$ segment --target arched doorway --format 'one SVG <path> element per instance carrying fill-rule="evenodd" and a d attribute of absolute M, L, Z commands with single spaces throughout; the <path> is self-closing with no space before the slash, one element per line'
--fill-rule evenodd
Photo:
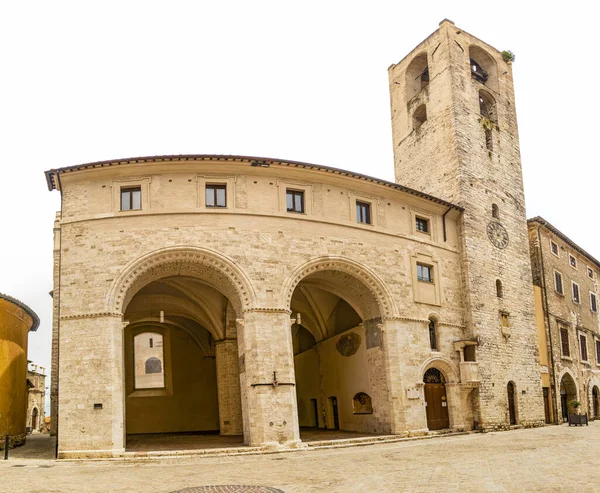
<path fill-rule="evenodd" d="M 516 398 L 515 385 L 512 381 L 507 384 L 508 407 L 509 415 L 509 425 L 517 425 L 516 406 L 515 400 Z"/>
<path fill-rule="evenodd" d="M 327 264 L 319 268 L 310 269 L 295 283 L 290 301 L 293 322 L 292 327 L 296 391 L 299 424 L 302 431 L 303 440 L 310 440 L 314 431 L 309 434 L 305 428 L 314 428 L 364 433 L 390 433 L 389 393 L 385 381 L 382 346 L 383 347 L 382 314 L 377 296 L 366 282 L 357 275 L 358 267 L 351 273 L 344 270 L 343 265 Z"/>
<path fill-rule="evenodd" d="M 151 446 L 160 446 L 160 434 L 216 433 L 239 436 L 237 443 L 242 444 L 243 421 L 237 334 L 237 321 L 253 295 L 244 277 L 237 272 L 237 267 L 212 254 L 194 249 L 172 249 L 151 254 L 135 262 L 119 278 L 113 293 L 117 309 L 123 311 L 123 319 L 128 322 L 124 332 L 124 370 L 126 448 L 134 450 L 142 438 L 150 436 Z"/>
<path fill-rule="evenodd" d="M 38 427 L 38 425 L 39 413 L 37 408 L 34 408 L 32 412 L 31 421 L 31 425 L 32 431 L 37 431 Z"/>
<path fill-rule="evenodd" d="M 445 385 L 446 381 L 441 371 L 436 368 L 429 368 L 425 373 L 423 378 L 427 421 L 428 430 L 436 430 L 449 428 L 449 423 L 448 404 Z"/>
<path fill-rule="evenodd" d="M 562 378 L 560 384 L 561 413 L 562 419 L 565 423 L 568 419 L 568 414 L 574 412 L 570 405 L 571 402 L 577 399 L 577 389 L 575 383 L 573 379 L 569 373 L 565 373 Z"/>
<path fill-rule="evenodd" d="M 592 391 L 592 400 L 593 416 L 594 420 L 596 420 L 600 418 L 600 391 L 598 387 L 599 386 L 594 385 Z"/>

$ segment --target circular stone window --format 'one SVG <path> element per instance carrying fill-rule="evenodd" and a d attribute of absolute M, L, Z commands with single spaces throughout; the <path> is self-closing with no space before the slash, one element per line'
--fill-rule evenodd
<path fill-rule="evenodd" d="M 265 486 L 243 485 L 214 485 L 208 486 L 191 487 L 171 492 L 172 493 L 246 493 L 284 493 L 283 490 Z"/>

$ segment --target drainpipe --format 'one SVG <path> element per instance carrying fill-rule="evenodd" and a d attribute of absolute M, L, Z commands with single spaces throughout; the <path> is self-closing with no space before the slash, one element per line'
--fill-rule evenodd
<path fill-rule="evenodd" d="M 550 323 L 549 310 L 546 288 L 546 280 L 541 237 L 540 228 L 537 226 L 537 232 L 540 255 L 540 262 L 542 274 L 542 293 L 544 305 L 545 319 L 547 326 L 547 332 L 549 340 L 548 342 L 549 346 L 550 364 L 549 372 L 551 379 L 551 385 L 550 390 L 553 414 L 555 424 L 559 424 L 558 415 L 558 410 L 556 402 L 556 394 L 557 383 L 555 379 L 555 366 L 553 352 L 552 332 Z M 552 383 L 554 384 L 554 390 L 553 392 Z"/>
<path fill-rule="evenodd" d="M 62 224 L 59 231 L 59 248 L 58 271 L 58 283 L 57 316 L 57 359 L 56 376 L 55 376 L 57 384 L 56 390 L 57 392 L 56 396 L 57 402 L 55 420 L 56 418 L 56 435 L 55 458 L 58 458 L 59 438 L 59 424 L 58 420 L 59 410 L 58 400 L 59 392 L 59 379 L 60 353 L 60 322 L 61 300 L 61 283 L 62 261 Z M 60 193 L 61 195 L 60 216 L 61 223 L 62 223 L 63 213 L 63 195 L 62 184 L 60 178 L 60 172 L 57 171 L 56 175 Z"/>
<path fill-rule="evenodd" d="M 446 215 L 453 209 L 451 208 L 450 208 L 443 214 L 442 218 L 443 222 L 443 237 L 445 243 L 447 240 L 446 220 Z"/>

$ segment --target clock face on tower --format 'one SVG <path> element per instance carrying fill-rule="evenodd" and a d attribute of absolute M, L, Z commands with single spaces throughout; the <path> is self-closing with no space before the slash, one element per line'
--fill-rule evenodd
<path fill-rule="evenodd" d="M 503 249 L 507 247 L 509 242 L 509 237 L 508 233 L 504 227 L 498 222 L 490 222 L 487 227 L 487 231 L 488 237 L 493 245 L 498 248 Z"/>

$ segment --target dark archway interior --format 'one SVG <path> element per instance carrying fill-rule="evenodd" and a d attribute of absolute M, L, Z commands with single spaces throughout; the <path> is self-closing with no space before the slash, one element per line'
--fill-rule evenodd
<path fill-rule="evenodd" d="M 379 308 L 373 295 L 362 282 L 344 272 L 330 271 L 321 271 L 305 277 L 295 289 L 291 302 L 292 317 L 297 321 L 292 326 L 299 422 L 300 426 L 330 430 L 336 429 L 366 433 L 374 431 L 371 425 L 372 408 L 378 404 L 372 399 L 367 348 L 368 327 L 379 319 Z M 360 394 L 365 405 L 356 406 L 355 396 Z"/>

